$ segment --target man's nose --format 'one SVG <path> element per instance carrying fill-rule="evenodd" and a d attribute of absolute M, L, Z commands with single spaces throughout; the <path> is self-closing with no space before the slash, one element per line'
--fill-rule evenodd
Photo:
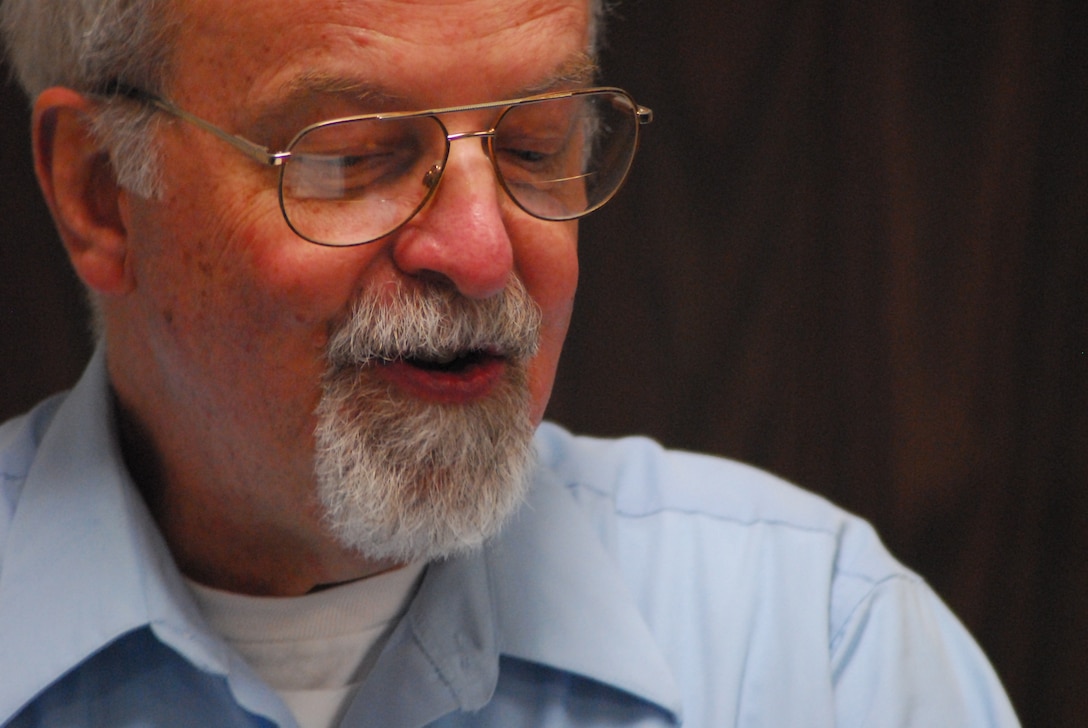
<path fill-rule="evenodd" d="M 394 262 L 401 271 L 412 276 L 435 276 L 447 279 L 464 295 L 471 298 L 486 298 L 504 290 L 514 266 L 512 242 L 507 231 L 503 208 L 506 202 L 490 162 L 479 141 L 473 138 L 452 141 L 448 158 L 434 195 L 428 204 L 396 238 L 393 253 Z"/>

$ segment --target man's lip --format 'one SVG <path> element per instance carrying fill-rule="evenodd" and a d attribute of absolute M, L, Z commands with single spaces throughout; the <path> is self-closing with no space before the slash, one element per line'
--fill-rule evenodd
<path fill-rule="evenodd" d="M 448 364 L 416 360 L 409 358 L 397 358 L 378 362 L 375 370 L 377 374 L 393 385 L 418 398 L 433 402 L 446 404 L 467 403 L 486 397 L 494 390 L 506 371 L 507 359 L 499 354 L 486 351 L 475 351 L 459 357 Z"/>

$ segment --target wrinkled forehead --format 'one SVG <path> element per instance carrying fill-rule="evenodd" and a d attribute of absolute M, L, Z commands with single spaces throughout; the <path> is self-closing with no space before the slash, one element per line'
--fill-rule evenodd
<path fill-rule="evenodd" d="M 258 103 L 277 90 L 297 87 L 299 78 L 325 78 L 337 83 L 381 87 L 413 104 L 450 105 L 491 100 L 496 96 L 548 83 L 548 78 L 580 64 L 590 49 L 591 0 L 178 0 L 179 28 L 170 87 L 176 97 L 231 95 L 237 103 Z"/>

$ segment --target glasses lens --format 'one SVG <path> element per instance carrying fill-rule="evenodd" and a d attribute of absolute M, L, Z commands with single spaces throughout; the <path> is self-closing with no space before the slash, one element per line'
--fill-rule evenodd
<path fill-rule="evenodd" d="M 283 168 L 281 180 L 281 197 L 284 214 L 291 227 L 303 238 L 326 245 L 353 245 L 372 241 L 389 234 L 413 216 L 427 200 L 436 180 L 435 170 L 444 163 L 447 142 L 443 128 L 434 117 L 386 120 L 374 119 L 335 122 L 315 127 L 301 134 L 290 147 L 291 158 Z"/>
<path fill-rule="evenodd" d="M 303 131 L 289 147 L 290 157 L 281 172 L 281 204 L 288 223 L 301 237 L 324 245 L 358 245 L 387 236 L 413 217 L 426 203 L 438 183 L 448 150 L 447 132 L 435 116 L 422 115 L 387 119 L 358 119 L 329 122 Z M 609 89 L 513 104 L 501 115 L 490 141 L 493 162 L 501 183 L 513 201 L 532 216 L 549 220 L 575 219 L 602 206 L 618 191 L 628 173 L 637 145 L 639 121 L 637 107 L 627 94 Z"/>
<path fill-rule="evenodd" d="M 613 91 L 601 91 L 524 103 L 509 108 L 497 124 L 493 147 L 493 155 L 502 183 L 513 200 L 528 213 L 547 220 L 566 220 L 579 217 L 602 206 L 617 192 L 627 175 L 636 149 L 639 125 L 636 106 L 627 95 Z"/>

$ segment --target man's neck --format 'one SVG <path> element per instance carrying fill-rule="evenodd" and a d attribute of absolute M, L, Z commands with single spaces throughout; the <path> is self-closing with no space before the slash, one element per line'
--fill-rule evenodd
<path fill-rule="evenodd" d="M 153 437 L 114 395 L 115 411 L 125 463 L 183 575 L 212 588 L 242 594 L 272 596 L 298 596 L 330 585 L 350 582 L 396 568 L 399 564 L 371 560 L 341 547 L 323 526 L 317 498 L 300 496 L 289 512 L 291 518 L 275 518 L 286 509 L 269 509 L 240 496 L 241 492 L 202 474 L 199 465 L 181 468 L 169 466 L 161 456 Z"/>

